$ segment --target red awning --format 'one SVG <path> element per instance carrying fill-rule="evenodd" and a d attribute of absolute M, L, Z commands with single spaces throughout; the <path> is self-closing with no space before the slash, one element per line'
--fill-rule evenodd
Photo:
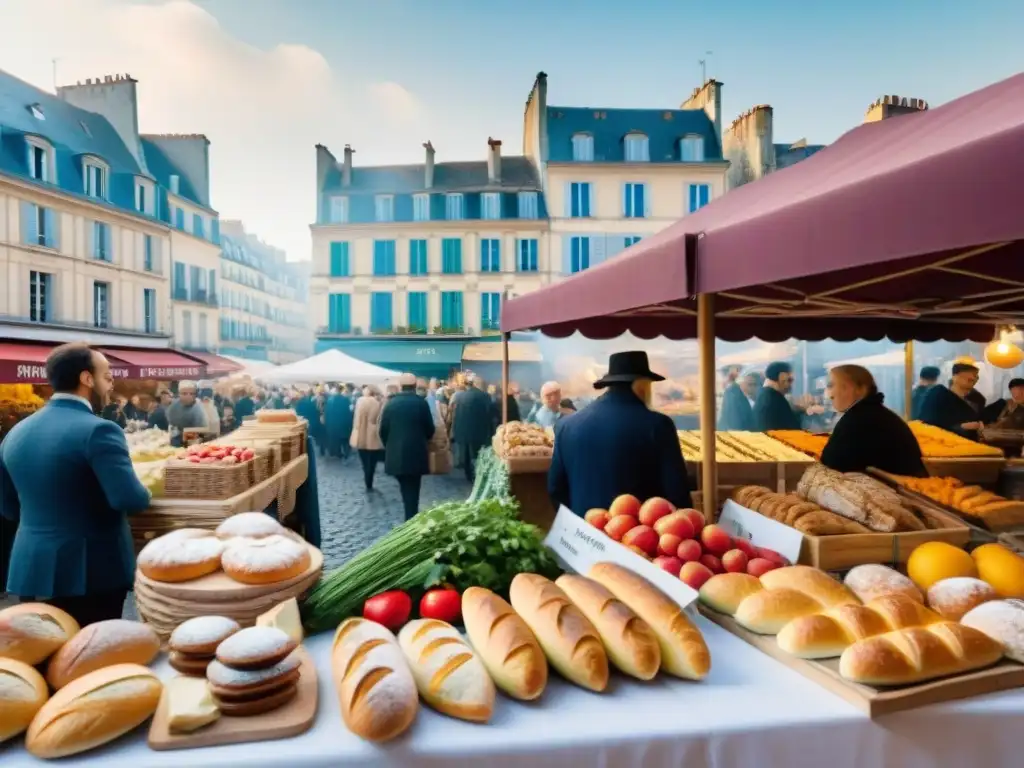
<path fill-rule="evenodd" d="M 242 370 L 242 366 L 232 361 L 218 355 L 194 351 L 190 351 L 181 353 L 200 362 L 206 366 L 206 375 L 210 377 L 215 377 L 224 376 Z"/>
<path fill-rule="evenodd" d="M 49 354 L 59 345 L 49 344 L 6 342 L 0 344 L 0 383 L 19 383 L 42 384 L 47 383 L 45 364 Z M 130 372 L 129 365 L 120 359 L 108 356 L 112 374 L 117 379 L 128 379 Z"/>
<path fill-rule="evenodd" d="M 136 379 L 178 380 L 203 378 L 206 374 L 206 365 L 176 352 L 165 350 L 102 348 L 98 350 L 113 360 L 122 361 L 126 364 L 129 372 L 127 378 Z"/>
<path fill-rule="evenodd" d="M 577 331 L 594 338 L 612 338 L 627 330 L 641 337 L 693 338 L 696 334 L 695 293 L 716 293 L 716 335 L 722 339 L 855 338 L 989 340 L 996 324 L 1024 322 L 1024 217 L 1020 212 L 1024 184 L 1024 75 L 1018 75 L 933 109 L 860 126 L 805 161 L 733 191 L 612 260 L 565 281 L 509 301 L 501 311 L 504 331 L 539 328 L 549 335 L 565 336 Z"/>

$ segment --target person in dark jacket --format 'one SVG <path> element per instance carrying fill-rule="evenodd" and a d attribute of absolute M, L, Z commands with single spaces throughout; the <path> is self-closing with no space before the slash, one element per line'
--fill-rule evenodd
<path fill-rule="evenodd" d="M 158 401 L 153 411 L 149 414 L 148 421 L 150 427 L 157 428 L 165 431 L 169 431 L 169 424 L 167 414 L 167 409 L 173 401 L 173 395 L 167 390 L 161 390 L 158 395 Z"/>
<path fill-rule="evenodd" d="M 674 424 L 668 416 L 650 410 L 651 383 L 665 379 L 650 370 L 646 352 L 633 351 L 611 354 L 608 373 L 594 384 L 595 389 L 606 389 L 605 393 L 586 408 L 557 424 L 554 452 L 548 476 L 548 492 L 555 506 L 563 505 L 581 517 L 591 508 L 607 509 L 616 497 L 623 494 L 632 494 L 642 501 L 657 495 L 682 508 L 691 506 L 691 488 Z"/>
<path fill-rule="evenodd" d="M 996 429 L 1005 430 L 1024 431 L 1024 388 L 1024 378 L 1014 378 L 1007 384 L 1011 399 L 1000 398 L 987 405 L 982 414 L 982 421 Z"/>
<path fill-rule="evenodd" d="M 911 420 L 920 420 L 923 406 L 926 397 L 928 393 L 937 383 L 940 376 L 940 368 L 933 366 L 925 366 L 920 369 L 918 384 L 913 388 L 911 398 Z"/>
<path fill-rule="evenodd" d="M 754 371 L 745 375 L 738 377 L 726 386 L 723 396 L 717 429 L 721 431 L 757 431 L 755 421 L 753 405 L 754 399 L 759 393 L 762 382 L 761 376 Z"/>
<path fill-rule="evenodd" d="M 122 396 L 116 396 L 114 400 L 106 404 L 101 411 L 101 417 L 116 424 L 123 429 L 127 424 L 127 419 L 125 409 L 126 399 Z"/>
<path fill-rule="evenodd" d="M 920 447 L 910 428 L 899 415 L 884 406 L 884 395 L 878 391 L 872 375 L 867 369 L 857 365 L 839 365 L 829 371 L 829 391 L 834 409 L 843 415 L 835 425 L 821 457 L 821 464 L 840 472 L 864 472 L 871 467 L 896 475 L 919 477 L 928 477 Z"/>
<path fill-rule="evenodd" d="M 321 457 L 326 455 L 327 446 L 324 426 L 317 403 L 315 394 L 306 392 L 297 397 L 293 405 L 296 414 L 305 419 L 308 424 L 309 433 L 317 446 Z"/>
<path fill-rule="evenodd" d="M 247 390 L 242 390 L 236 399 L 234 405 L 235 416 L 238 423 L 241 425 L 245 418 L 252 417 L 255 413 L 255 403 Z"/>
<path fill-rule="evenodd" d="M 11 554 L 7 591 L 25 602 L 41 600 L 65 610 L 83 626 L 98 621 L 122 617 L 124 602 L 135 575 L 134 547 L 127 516 L 144 511 L 150 505 L 150 494 L 133 471 L 126 438 L 118 424 L 95 416 L 93 405 L 108 395 L 114 383 L 106 357 L 83 344 L 66 344 L 51 352 L 46 362 L 47 378 L 55 393 L 46 406 L 14 427 L 0 447 L 0 517 L 19 523 Z"/>
<path fill-rule="evenodd" d="M 785 397 L 791 391 L 793 383 L 792 368 L 787 362 L 777 361 L 768 365 L 765 374 L 765 383 L 757 395 L 753 410 L 756 431 L 766 432 L 772 430 L 801 430 L 801 419 L 800 414 Z"/>
<path fill-rule="evenodd" d="M 967 399 L 977 383 L 979 376 L 978 367 L 968 363 L 955 363 L 952 368 L 952 377 L 949 388 L 942 385 L 936 385 L 929 390 L 922 405 L 920 420 L 972 440 L 977 440 L 982 426 L 980 412 Z"/>
<path fill-rule="evenodd" d="M 493 409 L 494 415 L 493 420 L 494 428 L 503 423 L 502 392 L 501 388 L 498 388 L 493 399 Z M 514 395 L 510 393 L 504 397 L 507 403 L 508 421 L 520 421 L 520 413 L 517 400 Z"/>
<path fill-rule="evenodd" d="M 339 389 L 336 393 L 329 395 L 325 408 L 325 425 L 328 453 L 331 457 L 347 459 L 351 451 L 349 443 L 353 428 L 353 404 L 345 389 Z"/>
<path fill-rule="evenodd" d="M 400 390 L 386 402 L 380 418 L 379 435 L 385 451 L 385 472 L 398 480 L 404 508 L 405 519 L 409 520 L 418 513 L 422 476 L 429 473 L 428 444 L 434 433 L 435 425 L 427 401 L 416 393 L 416 378 L 411 374 L 403 374 L 400 380 Z"/>
<path fill-rule="evenodd" d="M 468 384 L 467 389 L 459 395 L 454 415 L 453 432 L 453 441 L 458 447 L 463 459 L 466 478 L 471 484 L 475 479 L 475 464 L 479 451 L 490 443 L 495 431 L 494 406 L 490 397 L 484 389 L 485 385 L 482 379 L 476 379 Z"/>

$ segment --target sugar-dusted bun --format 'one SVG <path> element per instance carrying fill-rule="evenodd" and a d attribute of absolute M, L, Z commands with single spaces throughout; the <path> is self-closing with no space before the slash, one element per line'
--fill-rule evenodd
<path fill-rule="evenodd" d="M 0 657 L 14 659 L 35 666 L 43 661 L 81 630 L 78 622 L 64 610 L 42 603 L 22 603 L 0 611 Z"/>
<path fill-rule="evenodd" d="M 137 567 L 146 577 L 156 581 L 172 583 L 189 581 L 217 571 L 220 567 L 224 544 L 209 531 L 198 529 L 181 529 L 152 540 L 142 549 L 137 559 Z"/>
<path fill-rule="evenodd" d="M 36 757 L 46 759 L 61 758 L 98 747 L 134 729 L 153 714 L 160 700 L 162 685 L 157 676 L 145 667 L 133 664 L 120 664 L 95 671 L 76 680 L 58 691 L 39 711 L 30 724 L 25 743 L 29 752 Z"/>
<path fill-rule="evenodd" d="M 233 539 L 228 544 L 220 561 L 225 573 L 232 578 L 242 583 L 259 585 L 277 583 L 299 576 L 309 568 L 311 557 L 307 546 L 282 535 L 274 535 L 259 539 Z"/>
<path fill-rule="evenodd" d="M 1024 602 L 1016 599 L 987 601 L 967 612 L 961 619 L 962 624 L 982 632 L 1004 646 L 1006 656 L 1020 663 L 1024 663 Z"/>
<path fill-rule="evenodd" d="M 262 669 L 281 662 L 295 650 L 297 643 L 282 630 L 271 627 L 258 627 L 254 626 L 242 630 L 225 639 L 216 649 L 216 659 L 229 667 L 236 669 Z"/>
<path fill-rule="evenodd" d="M 47 680 L 52 688 L 59 690 L 74 680 L 101 668 L 119 664 L 147 665 L 156 657 L 160 649 L 159 638 L 150 626 L 139 622 L 116 619 L 97 622 L 87 626 L 66 644 L 51 658 L 47 668 Z"/>
<path fill-rule="evenodd" d="M 26 729 L 35 715 L 48 699 L 48 691 L 45 680 L 34 668 L 20 661 L 7 658 L 0 658 L 0 743 L 18 735 Z"/>
<path fill-rule="evenodd" d="M 217 660 L 210 662 L 206 674 L 208 682 L 214 687 L 221 690 L 233 690 L 238 692 L 260 688 L 269 684 L 296 677 L 295 673 L 299 671 L 301 662 L 299 655 L 293 654 L 276 664 L 262 669 L 246 670 L 241 670 L 230 667 Z"/>
<path fill-rule="evenodd" d="M 235 620 L 221 616 L 199 616 L 188 620 L 179 625 L 171 634 L 169 640 L 169 646 L 171 650 L 190 655 L 213 655 L 219 644 L 241 629 L 240 625 Z"/>
<path fill-rule="evenodd" d="M 262 538 L 273 535 L 279 535 L 284 533 L 285 529 L 279 522 L 269 515 L 263 512 L 244 512 L 232 516 L 223 521 L 216 530 L 216 536 L 224 541 L 238 537 L 249 538 Z"/>
<path fill-rule="evenodd" d="M 845 577 L 844 583 L 862 602 L 866 604 L 877 598 L 894 594 L 903 595 L 924 605 L 923 595 L 916 585 L 906 576 L 887 566 L 875 564 L 863 564 L 852 568 Z"/>
<path fill-rule="evenodd" d="M 992 586 L 982 580 L 970 577 L 951 577 L 934 583 L 927 591 L 928 604 L 934 611 L 950 621 L 959 621 L 967 612 L 981 604 L 999 598 L 998 594 Z"/>

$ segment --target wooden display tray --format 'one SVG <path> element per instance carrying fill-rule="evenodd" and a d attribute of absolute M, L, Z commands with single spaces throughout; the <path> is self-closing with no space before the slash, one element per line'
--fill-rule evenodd
<path fill-rule="evenodd" d="M 507 465 L 509 475 L 543 473 L 547 473 L 550 467 L 552 458 L 549 456 L 533 456 L 529 457 L 517 456 L 500 459 Z"/>
<path fill-rule="evenodd" d="M 1013 689 L 1024 686 L 1024 666 L 1005 660 L 992 667 L 972 672 L 913 685 L 897 687 L 876 687 L 853 683 L 841 677 L 838 671 L 839 659 L 809 660 L 796 657 L 783 651 L 778 645 L 775 637 L 753 633 L 738 624 L 732 617 L 713 611 L 701 604 L 698 609 L 707 618 L 772 658 L 850 703 L 872 718 L 919 708 L 924 706 Z"/>
<path fill-rule="evenodd" d="M 728 486 L 739 486 L 754 485 L 763 486 L 773 489 L 777 489 L 779 484 L 780 462 L 752 462 L 718 462 L 716 466 L 717 481 L 719 485 Z M 702 461 L 686 460 L 687 474 L 698 490 L 702 487 Z"/>
<path fill-rule="evenodd" d="M 232 717 L 223 715 L 211 724 L 191 733 L 178 734 L 169 732 L 166 687 L 150 725 L 148 743 L 151 749 L 160 751 L 186 749 L 275 740 L 297 736 L 309 730 L 315 721 L 318 707 L 318 686 L 317 671 L 311 657 L 303 646 L 294 652 L 300 656 L 300 674 L 295 698 L 280 708 L 263 714 L 246 717 Z"/>
<path fill-rule="evenodd" d="M 997 483 L 1001 472 L 1006 465 L 1006 459 L 994 457 L 930 458 L 925 457 L 924 462 L 925 466 L 931 476 L 940 477 L 953 477 L 967 484 L 988 485 L 993 485 Z"/>

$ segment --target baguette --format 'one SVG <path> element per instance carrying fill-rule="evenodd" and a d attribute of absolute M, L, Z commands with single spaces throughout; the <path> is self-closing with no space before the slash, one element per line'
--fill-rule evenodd
<path fill-rule="evenodd" d="M 26 729 L 35 715 L 48 699 L 48 691 L 45 680 L 35 669 L 23 662 L 7 658 L 0 658 L 0 743 L 16 736 Z"/>
<path fill-rule="evenodd" d="M 382 625 L 360 618 L 349 618 L 340 624 L 335 635 L 332 652 L 332 671 L 339 698 L 341 713 L 346 726 L 355 734 L 370 741 L 385 741 L 400 735 L 412 725 L 418 711 L 418 697 L 415 681 L 394 635 Z"/>
<path fill-rule="evenodd" d="M 420 619 L 407 623 L 399 633 L 398 642 L 408 661 L 420 695 L 431 707 L 444 714 L 457 718 L 474 722 L 487 722 L 493 714 L 495 698 L 495 687 L 486 669 L 478 657 L 456 629 L 446 622 L 436 620 Z"/>
<path fill-rule="evenodd" d="M 526 701 L 537 699 L 546 687 L 548 676 L 548 664 L 543 651 L 531 629 L 506 601 L 489 590 L 479 587 L 470 587 L 464 591 L 462 598 L 462 616 L 469 640 L 498 688 L 513 698 Z"/>
<path fill-rule="evenodd" d="M 841 677 L 856 683 L 879 686 L 915 684 L 936 678 L 972 671 L 995 664 L 1003 655 L 1003 646 L 980 631 L 954 622 L 937 622 L 924 627 L 914 627 L 898 630 L 858 641 L 843 651 L 838 665 Z"/>
<path fill-rule="evenodd" d="M 153 714 L 160 700 L 162 685 L 156 675 L 146 667 L 134 664 L 119 664 L 91 672 L 63 687 L 39 710 L 28 729 L 25 747 L 36 757 L 46 759 L 60 758 L 98 747 L 136 728 Z"/>
<path fill-rule="evenodd" d="M 52 689 L 59 690 L 74 680 L 96 670 L 117 664 L 131 664 L 148 665 L 160 651 L 160 640 L 152 628 L 148 625 L 132 621 L 113 619 L 94 623 L 87 626 L 59 649 L 51 658 L 47 668 L 46 678 Z"/>
<path fill-rule="evenodd" d="M 43 603 L 21 603 L 0 611 L 0 657 L 11 658 L 33 666 L 40 664 L 80 631 L 79 623 L 63 610 Z"/>
<path fill-rule="evenodd" d="M 591 566 L 588 576 L 602 585 L 631 609 L 652 628 L 658 639 L 661 655 L 661 669 L 669 674 L 685 679 L 700 680 L 707 676 L 711 665 L 710 652 L 700 631 L 687 617 L 680 606 L 643 578 L 625 568 L 609 562 L 601 562 Z"/>
<path fill-rule="evenodd" d="M 661 663 L 661 653 L 657 637 L 649 625 L 603 586 L 595 581 L 584 577 L 566 574 L 559 577 L 555 583 L 596 628 L 612 663 L 621 671 L 641 680 L 650 680 L 656 675 Z"/>
<path fill-rule="evenodd" d="M 585 616 L 553 582 L 537 574 L 521 573 L 514 577 L 510 586 L 510 598 L 512 606 L 532 630 L 552 665 L 568 680 L 580 686 L 601 693 L 607 686 L 609 675 L 608 658 L 597 630 Z"/>

